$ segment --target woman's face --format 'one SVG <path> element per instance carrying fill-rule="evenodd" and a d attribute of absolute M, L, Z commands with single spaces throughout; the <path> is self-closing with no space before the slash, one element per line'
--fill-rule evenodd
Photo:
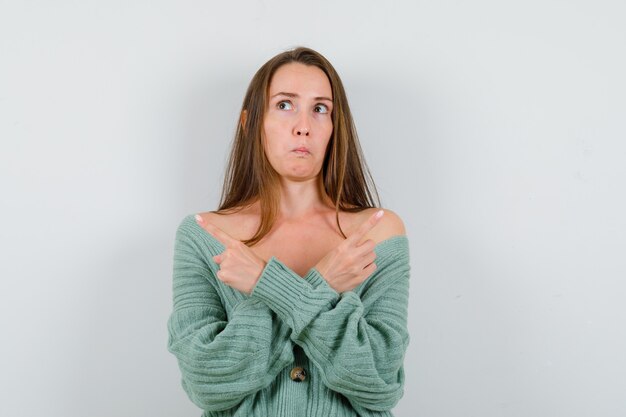
<path fill-rule="evenodd" d="M 281 176 L 294 180 L 304 180 L 316 177 L 322 168 L 325 152 L 333 130 L 331 113 L 332 109 L 332 92 L 329 80 L 323 71 L 317 67 L 296 63 L 288 63 L 277 69 L 270 83 L 268 107 L 264 119 L 264 149 L 267 157 L 272 166 Z"/>

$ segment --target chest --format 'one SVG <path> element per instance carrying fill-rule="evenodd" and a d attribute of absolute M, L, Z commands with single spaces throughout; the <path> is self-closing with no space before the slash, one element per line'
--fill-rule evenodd
<path fill-rule="evenodd" d="M 267 262 L 273 255 L 277 258 L 293 271 L 302 277 L 322 259 L 327 254 L 343 241 L 343 238 L 332 232 L 325 233 L 319 231 L 315 234 L 299 233 L 300 234 L 286 232 L 274 235 L 251 248 L 254 253 Z"/>

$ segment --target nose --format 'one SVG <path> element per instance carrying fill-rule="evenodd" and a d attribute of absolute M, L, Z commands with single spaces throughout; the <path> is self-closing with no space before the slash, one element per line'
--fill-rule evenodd
<path fill-rule="evenodd" d="M 294 134 L 300 136 L 309 136 L 310 130 L 310 124 L 307 115 L 301 115 L 296 122 L 295 126 L 294 127 Z"/>

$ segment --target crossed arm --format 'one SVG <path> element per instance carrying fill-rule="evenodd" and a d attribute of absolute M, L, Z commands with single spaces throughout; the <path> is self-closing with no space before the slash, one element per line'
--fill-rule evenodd
<path fill-rule="evenodd" d="M 304 280 L 274 257 L 268 262 L 249 297 L 238 303 L 227 319 L 216 287 L 217 279 L 202 253 L 201 246 L 182 224 L 177 233 L 174 261 L 174 309 L 168 323 L 168 349 L 177 356 L 182 374 L 184 389 L 197 405 L 206 410 L 224 410 L 252 400 L 252 394 L 268 386 L 282 369 L 293 362 L 292 342 L 300 345 L 319 371 L 325 386 L 345 396 L 359 413 L 364 415 L 391 409 L 402 396 L 404 377 L 402 362 L 409 339 L 406 327 L 409 271 L 407 241 L 397 238 L 377 263 L 379 267 L 366 283 L 355 290 L 339 294 L 329 286 L 316 269 L 311 269 Z"/>

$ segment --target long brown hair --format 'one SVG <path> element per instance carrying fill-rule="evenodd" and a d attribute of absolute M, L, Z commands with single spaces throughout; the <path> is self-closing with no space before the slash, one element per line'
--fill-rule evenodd
<path fill-rule="evenodd" d="M 322 195 L 326 194 L 335 205 L 336 221 L 342 236 L 346 237 L 339 223 L 339 211 L 358 212 L 371 207 L 380 207 L 380 200 L 374 183 L 364 158 L 341 79 L 329 61 L 316 51 L 302 46 L 279 54 L 272 58 L 259 69 L 252 79 L 243 101 L 242 112 L 246 110 L 246 118 L 238 123 L 226 171 L 219 209 L 213 213 L 223 214 L 236 212 L 260 200 L 261 222 L 254 236 L 243 243 L 252 246 L 258 242 L 271 230 L 278 212 L 280 199 L 279 176 L 268 161 L 263 148 L 263 122 L 268 100 L 269 87 L 274 74 L 279 67 L 292 62 L 318 67 L 327 75 L 331 86 L 333 103 L 332 116 L 333 132 L 328 145 L 317 184 Z"/>

